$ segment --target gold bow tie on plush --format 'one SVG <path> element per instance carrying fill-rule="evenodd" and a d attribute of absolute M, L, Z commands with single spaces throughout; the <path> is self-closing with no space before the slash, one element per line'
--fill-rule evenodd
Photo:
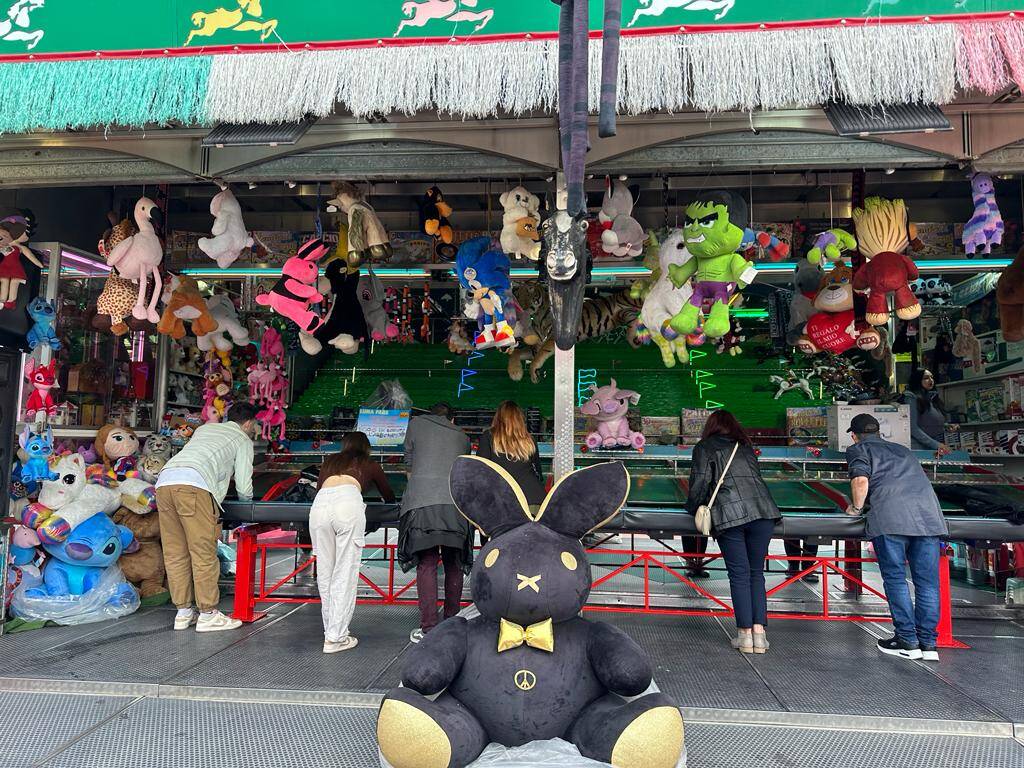
<path fill-rule="evenodd" d="M 498 654 L 525 644 L 531 647 L 551 653 L 554 648 L 554 640 L 552 618 L 539 622 L 526 628 L 501 618 L 498 642 Z"/>

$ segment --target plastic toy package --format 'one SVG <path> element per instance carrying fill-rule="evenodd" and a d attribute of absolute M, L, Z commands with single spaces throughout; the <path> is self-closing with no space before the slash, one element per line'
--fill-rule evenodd
<path fill-rule="evenodd" d="M 40 585 L 23 583 L 15 590 L 11 602 L 11 609 L 14 616 L 27 621 L 39 620 L 52 622 L 63 625 L 77 625 L 119 618 L 135 612 L 140 606 L 139 595 L 132 589 L 123 589 L 127 584 L 119 567 L 112 565 L 105 569 L 98 583 L 84 595 L 42 596 L 27 596 L 25 591 Z"/>

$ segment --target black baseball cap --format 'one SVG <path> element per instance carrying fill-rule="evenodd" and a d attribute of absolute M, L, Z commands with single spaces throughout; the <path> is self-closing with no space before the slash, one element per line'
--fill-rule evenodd
<path fill-rule="evenodd" d="M 877 434 L 880 430 L 880 424 L 876 418 L 868 414 L 858 414 L 852 418 L 847 432 L 860 435 L 863 434 Z"/>

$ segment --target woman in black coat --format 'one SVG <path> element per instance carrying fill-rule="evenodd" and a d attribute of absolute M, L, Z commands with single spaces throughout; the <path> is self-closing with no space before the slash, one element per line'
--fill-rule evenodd
<path fill-rule="evenodd" d="M 544 482 L 537 445 L 527 429 L 524 412 L 514 401 L 504 401 L 497 409 L 490 428 L 482 434 L 477 451 L 477 456 L 495 462 L 512 477 L 523 491 L 531 511 L 537 511 L 545 498 Z"/>
<path fill-rule="evenodd" d="M 707 505 L 735 447 L 736 453 L 711 509 L 712 529 L 726 563 L 738 634 L 732 641 L 733 647 L 745 653 L 763 653 L 770 647 L 765 632 L 767 621 L 767 601 L 764 576 L 764 565 L 775 523 L 782 516 L 760 474 L 757 457 L 747 434 L 732 414 L 720 409 L 708 418 L 700 440 L 693 450 L 687 509 L 694 514 L 700 505 Z"/>

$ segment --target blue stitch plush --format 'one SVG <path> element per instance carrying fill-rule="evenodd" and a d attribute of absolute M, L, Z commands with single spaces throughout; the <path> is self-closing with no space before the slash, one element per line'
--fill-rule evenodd
<path fill-rule="evenodd" d="M 39 434 L 32 432 L 30 427 L 26 426 L 23 432 L 19 437 L 19 444 L 28 456 L 21 469 L 20 480 L 27 486 L 37 480 L 56 480 L 59 476 L 50 469 L 48 460 L 53 451 L 53 437 L 51 428 L 47 427 L 45 433 Z"/>
<path fill-rule="evenodd" d="M 62 347 L 55 331 L 54 325 L 56 321 L 56 310 L 53 302 L 48 301 L 41 297 L 37 297 L 28 304 L 27 311 L 34 324 L 27 334 L 27 341 L 33 351 L 43 345 L 49 346 L 52 350 L 57 351 Z"/>

